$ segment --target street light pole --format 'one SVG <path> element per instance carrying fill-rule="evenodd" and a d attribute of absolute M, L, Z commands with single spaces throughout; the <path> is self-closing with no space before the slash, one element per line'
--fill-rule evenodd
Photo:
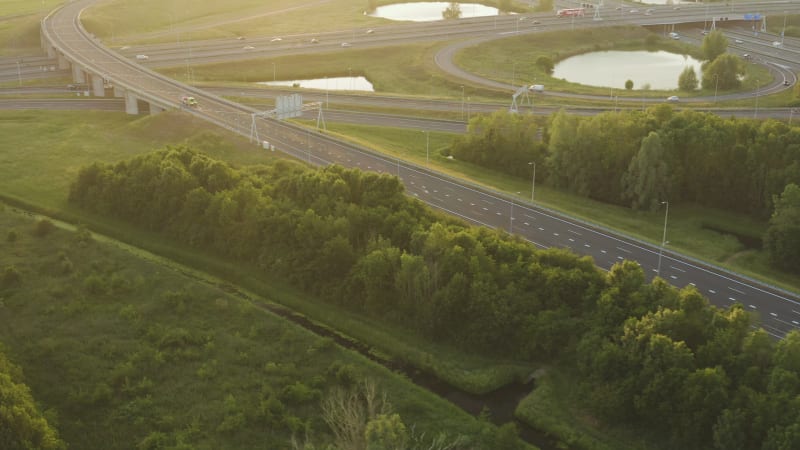
<path fill-rule="evenodd" d="M 669 201 L 664 201 L 660 203 L 666 205 L 664 225 L 661 245 L 660 247 L 659 254 L 657 271 L 657 275 L 660 276 L 661 262 L 663 250 L 667 242 L 666 239 L 667 223 L 668 217 Z"/>
<path fill-rule="evenodd" d="M 536 168 L 536 163 L 534 162 L 529 162 L 528 164 L 533 166 L 532 186 L 531 193 L 531 201 L 533 204 L 534 200 L 535 188 Z"/>
<path fill-rule="evenodd" d="M 513 63 L 512 74 L 512 82 L 511 84 L 512 90 L 515 86 L 515 76 L 516 62 Z"/>
<path fill-rule="evenodd" d="M 781 35 L 781 45 L 783 45 L 784 41 L 785 32 L 787 15 L 786 11 L 784 11 L 784 18 L 783 29 Z"/>
<path fill-rule="evenodd" d="M 423 134 L 424 132 L 426 136 L 426 166 L 430 165 L 429 164 L 429 130 L 423 130 Z"/>
<path fill-rule="evenodd" d="M 464 85 L 461 85 L 462 95 L 461 115 L 461 120 L 465 119 L 464 118 L 464 104 L 465 94 Z"/>
<path fill-rule="evenodd" d="M 718 83 L 718 75 L 719 74 L 715 73 L 715 87 L 714 102 L 716 105 L 717 101 Z"/>
<path fill-rule="evenodd" d="M 756 91 L 755 106 L 753 118 L 755 119 L 757 116 L 758 110 L 758 106 L 759 88 L 760 88 L 758 79 L 756 79 Z"/>

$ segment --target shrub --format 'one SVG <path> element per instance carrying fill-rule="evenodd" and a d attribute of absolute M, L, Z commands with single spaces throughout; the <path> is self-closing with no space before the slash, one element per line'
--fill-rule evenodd
<path fill-rule="evenodd" d="M 18 236 L 17 232 L 13 229 L 8 231 L 6 240 L 8 241 L 6 242 L 14 242 L 17 240 Z"/>
<path fill-rule="evenodd" d="M 87 293 L 94 295 L 98 295 L 105 292 L 107 288 L 106 283 L 100 275 L 94 273 L 84 278 L 83 286 Z"/>
<path fill-rule="evenodd" d="M 38 237 L 43 237 L 55 230 L 55 225 L 48 219 L 41 219 L 37 221 L 34 227 L 33 234 Z"/>
<path fill-rule="evenodd" d="M 0 279 L 0 288 L 10 288 L 16 286 L 20 284 L 22 279 L 21 274 L 15 266 L 11 265 L 6 267 L 3 271 L 2 276 Z"/>

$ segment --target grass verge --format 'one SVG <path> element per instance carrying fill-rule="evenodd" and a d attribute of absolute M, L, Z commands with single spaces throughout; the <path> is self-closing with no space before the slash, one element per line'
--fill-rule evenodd
<path fill-rule="evenodd" d="M 558 369 L 549 369 L 546 374 L 536 378 L 536 388 L 520 402 L 515 412 L 515 416 L 522 421 L 556 438 L 559 442 L 560 448 L 569 449 L 594 450 L 651 450 L 660 447 L 655 443 L 624 429 L 603 427 L 590 416 L 584 414 L 580 408 L 580 394 L 574 388 L 576 381 L 567 373 Z"/>

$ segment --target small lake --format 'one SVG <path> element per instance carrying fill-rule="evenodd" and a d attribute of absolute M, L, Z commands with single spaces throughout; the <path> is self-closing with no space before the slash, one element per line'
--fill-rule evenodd
<path fill-rule="evenodd" d="M 687 55 L 683 55 L 662 51 L 651 52 L 645 51 L 604 51 L 583 54 L 568 58 L 555 65 L 553 77 L 584 85 L 624 89 L 625 83 L 628 79 L 633 81 L 635 90 L 641 89 L 646 85 L 655 90 L 669 90 L 676 89 L 678 85 L 678 78 L 685 67 L 690 66 L 694 68 L 699 80 L 701 79 L 701 62 Z"/>
<path fill-rule="evenodd" d="M 322 90 L 349 91 L 363 91 L 374 92 L 373 84 L 361 75 L 356 77 L 334 77 L 313 79 L 282 81 L 257 82 L 257 84 L 272 86 L 277 86 L 306 88 Z"/>
<path fill-rule="evenodd" d="M 409 21 L 422 22 L 443 20 L 442 12 L 446 10 L 450 4 L 449 2 L 415 2 L 411 3 L 398 3 L 378 7 L 368 16 L 400 21 Z M 474 3 L 458 3 L 461 11 L 460 18 L 481 17 L 498 15 L 498 9 L 496 8 Z"/>

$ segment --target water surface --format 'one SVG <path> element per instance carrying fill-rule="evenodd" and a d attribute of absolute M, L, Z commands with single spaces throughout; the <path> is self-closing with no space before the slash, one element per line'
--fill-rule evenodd
<path fill-rule="evenodd" d="M 451 2 L 415 2 L 411 3 L 398 3 L 378 7 L 374 12 L 368 15 L 372 17 L 376 17 L 400 21 L 410 21 L 421 22 L 443 20 L 442 12 L 448 8 Z M 497 8 L 474 3 L 459 3 L 461 14 L 460 18 L 492 16 L 498 14 Z"/>
<path fill-rule="evenodd" d="M 679 75 L 687 67 L 693 67 L 700 81 L 701 77 L 700 66 L 701 62 L 689 56 L 663 51 L 650 52 L 646 51 L 604 51 L 583 54 L 568 58 L 555 65 L 553 77 L 576 83 L 592 86 L 616 88 L 624 89 L 626 80 L 631 79 L 634 84 L 634 89 L 643 89 L 649 85 L 650 89 L 670 90 L 677 88 Z"/>

